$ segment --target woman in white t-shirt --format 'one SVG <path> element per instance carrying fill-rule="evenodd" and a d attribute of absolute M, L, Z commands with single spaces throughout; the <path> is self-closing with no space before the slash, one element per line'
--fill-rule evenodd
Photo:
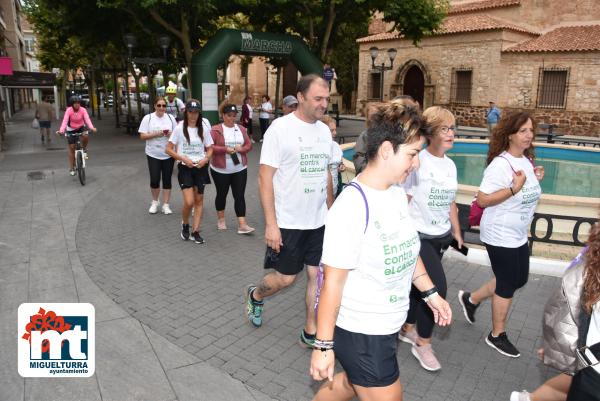
<path fill-rule="evenodd" d="M 432 137 L 427 139 L 428 144 L 425 150 L 419 153 L 420 168 L 412 172 L 405 184 L 405 189 L 409 198 L 409 213 L 418 232 L 421 240 L 420 256 L 424 263 L 427 271 L 442 297 L 446 297 L 447 285 L 446 278 L 441 260 L 445 250 L 455 238 L 460 248 L 463 242 L 455 199 L 458 186 L 456 165 L 445 153 L 453 148 L 455 131 L 455 118 L 449 110 L 434 105 L 423 112 L 424 128 L 432 133 Z M 412 345 L 411 351 L 424 369 L 434 372 L 442 368 L 433 351 L 431 341 L 434 325 L 434 317 L 432 312 L 422 300 L 417 289 L 413 286 L 410 299 L 410 307 L 406 322 L 399 334 L 399 339 Z"/>
<path fill-rule="evenodd" d="M 328 379 L 334 383 L 324 383 L 313 400 L 350 399 L 355 396 L 362 400 L 400 400 L 402 395 L 396 352 L 397 348 L 397 335 L 408 311 L 411 282 L 420 290 L 435 314 L 437 323 L 444 326 L 451 322 L 451 310 L 447 302 L 439 295 L 419 257 L 419 238 L 409 216 L 406 194 L 401 185 L 412 169 L 419 167 L 418 154 L 425 142 L 420 130 L 420 118 L 417 107 L 412 101 L 402 99 L 381 105 L 371 118 L 368 138 L 367 167 L 340 195 L 327 215 L 322 257 L 324 277 L 318 308 L 316 337 L 311 360 L 310 374 L 316 380 Z M 345 370 L 334 376 L 335 357 Z M 357 218 L 359 209 L 363 218 Z"/>
<path fill-rule="evenodd" d="M 226 199 L 230 188 L 234 199 L 234 208 L 238 221 L 238 234 L 251 234 L 255 229 L 247 224 L 246 213 L 245 191 L 247 180 L 247 167 L 248 163 L 247 154 L 253 147 L 244 127 L 238 126 L 235 122 L 237 115 L 237 107 L 233 104 L 222 104 L 220 109 L 223 119 L 223 123 L 214 125 L 211 130 L 211 134 L 214 144 L 213 148 L 214 156 L 210 164 L 210 172 L 216 187 L 215 207 L 217 212 L 217 229 L 222 230 L 227 229 L 225 218 Z"/>
<path fill-rule="evenodd" d="M 273 107 L 270 101 L 270 97 L 267 95 L 263 95 L 262 99 L 262 103 L 259 109 L 259 121 L 261 132 L 260 138 L 260 142 L 262 142 L 264 136 L 269 126 L 270 118 L 273 113 Z"/>
<path fill-rule="evenodd" d="M 157 96 L 154 104 L 155 112 L 145 115 L 141 122 L 138 131 L 142 140 L 146 141 L 145 150 L 147 158 L 150 176 L 150 184 L 152 200 L 149 210 L 149 214 L 157 214 L 159 207 L 159 201 L 161 177 L 162 177 L 163 200 L 162 213 L 171 215 L 172 211 L 169 205 L 171 190 L 171 179 L 174 163 L 174 159 L 167 154 L 165 150 L 169 137 L 177 125 L 176 121 L 173 117 L 166 113 L 166 101 L 162 96 Z"/>
<path fill-rule="evenodd" d="M 173 133 L 167 145 L 166 152 L 178 161 L 178 179 L 183 197 L 182 219 L 181 238 L 186 241 L 191 238 L 196 244 L 204 244 L 204 239 L 199 235 L 203 209 L 203 202 L 204 186 L 210 183 L 208 172 L 208 164 L 213 152 L 212 148 L 213 142 L 210 134 L 208 125 L 200 115 L 200 102 L 191 98 L 185 105 L 184 117 Z M 193 210 L 193 220 L 190 234 L 189 217 Z"/>
<path fill-rule="evenodd" d="M 340 146 L 336 141 L 337 131 L 337 126 L 336 121 L 331 117 L 326 115 L 320 120 L 327 125 L 331 132 L 332 139 L 331 150 L 331 156 L 329 164 L 329 168 L 332 179 L 332 186 L 335 198 L 340 193 L 343 187 L 341 176 L 341 172 L 345 171 L 345 166 L 343 163 L 343 152 Z"/>
<path fill-rule="evenodd" d="M 541 194 L 540 182 L 543 178 L 545 170 L 540 166 L 534 168 L 534 153 L 533 140 L 535 136 L 535 123 L 529 114 L 524 112 L 517 112 L 504 116 L 496 127 L 490 140 L 486 169 L 477 196 L 477 202 L 484 210 L 480 225 L 480 238 L 486 247 L 495 277 L 473 293 L 459 291 L 458 296 L 466 318 L 472 324 L 475 320 L 475 312 L 481 301 L 492 297 L 492 330 L 486 338 L 486 343 L 503 355 L 516 358 L 520 356 L 519 350 L 509 341 L 505 330 L 507 318 L 515 291 L 527 283 L 529 271 L 529 259 L 528 230 Z"/>

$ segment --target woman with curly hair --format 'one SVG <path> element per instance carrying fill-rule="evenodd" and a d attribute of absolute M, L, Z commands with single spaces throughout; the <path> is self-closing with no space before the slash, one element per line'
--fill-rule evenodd
<path fill-rule="evenodd" d="M 578 348 L 578 355 L 581 369 L 575 374 L 566 401 L 600 401 L 600 271 L 600 223 L 596 222 L 588 241 L 588 247 L 585 257 L 585 265 L 584 280 L 581 298 L 582 313 L 580 317 Z"/>
<path fill-rule="evenodd" d="M 475 318 L 475 313 L 481 301 L 492 297 L 492 330 L 485 340 L 488 345 L 503 355 L 516 358 L 520 356 L 519 350 L 509 341 L 505 330 L 507 318 L 515 291 L 527 284 L 529 272 L 528 230 L 541 194 L 540 182 L 545 173 L 541 167 L 534 168 L 534 152 L 533 141 L 535 134 L 535 122 L 527 112 L 516 112 L 503 117 L 494 131 L 490 141 L 486 169 L 477 196 L 477 202 L 484 210 L 480 225 L 480 237 L 486 248 L 495 277 L 473 293 L 459 291 L 458 297 L 467 321 L 473 325 Z"/>
<path fill-rule="evenodd" d="M 346 400 L 356 397 L 360 400 L 402 400 L 402 394 L 397 357 L 397 335 L 407 315 L 411 283 L 415 285 L 433 312 L 437 323 L 443 326 L 451 323 L 451 310 L 434 285 L 419 256 L 420 239 L 409 215 L 406 193 L 401 185 L 410 173 L 419 166 L 418 154 L 422 149 L 427 133 L 420 130 L 421 118 L 413 102 L 399 99 L 379 107 L 371 118 L 367 138 L 367 167 L 342 192 L 327 214 L 323 247 L 324 280 L 318 307 L 317 330 L 311 358 L 310 375 L 316 380 L 328 380 L 315 395 L 313 401 Z M 334 375 L 335 358 L 339 361 L 344 371 Z M 361 210 L 363 218 L 347 218 L 355 215 Z"/>
<path fill-rule="evenodd" d="M 587 245 L 569 267 L 563 276 L 562 284 L 557 293 L 551 296 L 545 307 L 543 323 L 543 348 L 538 351 L 545 364 L 563 372 L 551 378 L 531 393 L 524 391 L 511 393 L 510 401 L 600 401 L 600 364 L 592 365 L 600 359 L 600 221 L 592 227 Z M 578 358 L 578 352 L 584 357 Z"/>

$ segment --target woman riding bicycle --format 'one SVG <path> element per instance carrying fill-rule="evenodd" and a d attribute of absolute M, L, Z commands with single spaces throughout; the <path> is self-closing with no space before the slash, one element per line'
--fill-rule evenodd
<path fill-rule="evenodd" d="M 69 100 L 72 106 L 68 107 L 64 115 L 62 123 L 58 133 L 62 135 L 66 133 L 69 147 L 68 152 L 69 157 L 70 173 L 71 177 L 75 175 L 75 150 L 77 139 L 77 135 L 69 135 L 74 134 L 81 133 L 81 142 L 85 157 L 87 160 L 88 129 L 95 133 L 97 130 L 93 125 L 85 108 L 81 107 L 81 98 L 76 95 L 72 95 Z"/>

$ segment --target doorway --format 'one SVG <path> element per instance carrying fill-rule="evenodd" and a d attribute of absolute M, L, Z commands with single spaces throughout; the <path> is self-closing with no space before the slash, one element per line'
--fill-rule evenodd
<path fill-rule="evenodd" d="M 417 66 L 413 64 L 408 70 L 405 75 L 403 83 L 403 95 L 409 95 L 423 107 L 424 93 L 425 82 L 423 73 L 421 69 Z"/>

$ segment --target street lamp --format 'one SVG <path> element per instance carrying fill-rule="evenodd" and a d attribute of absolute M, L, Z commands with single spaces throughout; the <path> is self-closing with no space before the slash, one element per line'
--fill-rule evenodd
<path fill-rule="evenodd" d="M 170 37 L 166 35 L 159 35 L 158 42 L 159 46 L 162 50 L 163 54 L 163 58 L 143 57 L 132 57 L 132 50 L 137 44 L 137 40 L 134 34 L 129 33 L 124 35 L 124 41 L 128 49 L 129 61 L 138 64 L 146 65 L 146 70 L 148 82 L 149 102 L 149 107 L 154 107 L 154 97 L 152 85 L 151 66 L 157 64 L 163 64 L 167 62 L 167 50 L 170 44 Z"/>
<path fill-rule="evenodd" d="M 383 101 L 384 76 L 384 72 L 393 69 L 394 60 L 397 54 L 397 50 L 395 48 L 391 48 L 387 50 L 388 57 L 390 62 L 390 66 L 386 66 L 384 60 L 380 65 L 376 65 L 375 61 L 378 55 L 379 51 L 378 47 L 373 46 L 369 50 L 372 61 L 372 70 L 380 72 L 381 79 L 380 80 L 380 100 Z"/>

